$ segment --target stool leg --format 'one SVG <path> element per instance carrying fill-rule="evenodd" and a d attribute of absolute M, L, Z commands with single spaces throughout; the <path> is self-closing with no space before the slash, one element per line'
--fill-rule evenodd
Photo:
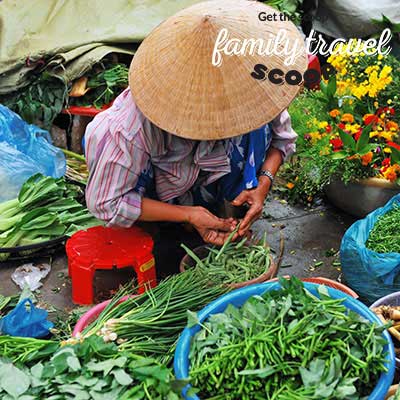
<path fill-rule="evenodd" d="M 93 304 L 94 300 L 93 280 L 95 271 L 91 268 L 85 268 L 79 267 L 77 268 L 73 268 L 72 279 L 72 299 L 73 303 L 83 305 L 88 305 Z"/>
<path fill-rule="evenodd" d="M 139 289 L 137 290 L 140 295 L 146 291 L 146 286 L 150 286 L 152 288 L 157 286 L 155 263 L 153 256 L 144 263 L 142 263 L 134 268 L 137 276 Z"/>

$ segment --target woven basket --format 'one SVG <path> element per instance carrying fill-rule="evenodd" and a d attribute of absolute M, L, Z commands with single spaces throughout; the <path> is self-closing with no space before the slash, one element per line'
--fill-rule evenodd
<path fill-rule="evenodd" d="M 253 279 L 244 282 L 228 284 L 227 286 L 233 289 L 243 288 L 244 287 L 255 284 L 263 283 L 267 281 L 276 277 L 278 272 L 278 266 L 270 255 L 270 267 L 266 272 L 259 276 Z M 194 261 L 189 255 L 185 255 L 182 259 L 180 263 L 180 272 L 184 272 L 188 267 L 190 268 L 194 266 Z M 207 258 L 208 252 L 207 245 L 203 245 L 196 248 L 192 251 L 201 259 Z"/>

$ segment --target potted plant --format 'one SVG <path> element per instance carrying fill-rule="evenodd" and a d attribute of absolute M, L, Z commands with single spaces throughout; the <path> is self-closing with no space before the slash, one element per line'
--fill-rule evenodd
<path fill-rule="evenodd" d="M 321 81 L 321 92 L 306 92 L 291 106 L 294 127 L 300 135 L 298 146 L 299 155 L 292 166 L 292 170 L 286 175 L 288 188 L 292 193 L 292 197 L 306 195 L 309 201 L 320 192 L 324 192 L 333 204 L 347 212 L 356 216 L 364 216 L 376 208 L 384 204 L 394 195 L 400 191 L 400 163 L 399 122 L 397 112 L 400 108 L 399 94 L 400 84 L 400 62 L 393 57 L 371 56 L 365 54 L 359 57 L 341 53 L 332 55 L 328 60 L 338 73 L 327 82 Z"/>

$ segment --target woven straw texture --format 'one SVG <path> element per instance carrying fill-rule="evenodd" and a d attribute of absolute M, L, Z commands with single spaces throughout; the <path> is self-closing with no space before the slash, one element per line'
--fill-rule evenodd
<path fill-rule="evenodd" d="M 277 85 L 267 80 L 256 80 L 251 75 L 256 64 L 265 64 L 269 69 L 278 68 L 285 72 L 294 69 L 303 74 L 307 67 L 307 59 L 302 37 L 293 23 L 285 21 L 261 22 L 258 17 L 259 13 L 274 14 L 278 11 L 259 2 L 244 0 L 216 0 L 196 4 L 169 18 L 152 31 L 142 44 L 133 59 L 130 71 L 130 87 L 136 103 L 145 116 L 156 125 L 166 131 L 181 137 L 199 140 L 213 140 L 232 137 L 249 132 L 272 120 L 289 105 L 301 87 L 287 84 Z M 297 41 L 302 53 L 292 65 L 287 66 L 283 63 L 287 56 L 282 54 L 262 55 L 256 53 L 250 56 L 247 50 L 245 55 L 226 55 L 222 53 L 222 65 L 218 67 L 212 64 L 213 53 L 218 35 L 222 28 L 228 29 L 230 39 L 237 39 L 241 42 L 246 39 L 262 39 L 266 42 L 277 35 L 280 30 L 285 30 L 289 48 Z M 286 44 L 281 42 L 280 48 Z"/>

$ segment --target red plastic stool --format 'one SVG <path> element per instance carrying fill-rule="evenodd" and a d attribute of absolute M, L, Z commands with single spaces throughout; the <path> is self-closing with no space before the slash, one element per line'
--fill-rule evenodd
<path fill-rule="evenodd" d="M 117 268 L 133 267 L 137 276 L 139 293 L 143 293 L 146 289 L 146 284 L 152 287 L 156 287 L 156 274 L 154 257 L 152 253 L 153 247 L 153 241 L 150 235 L 136 226 L 128 229 L 116 228 L 108 228 L 101 226 L 97 226 L 76 233 L 66 242 L 69 275 L 72 279 L 72 299 L 74 303 L 83 305 L 92 304 L 94 300 L 93 279 L 96 270 L 101 270 Z"/>

